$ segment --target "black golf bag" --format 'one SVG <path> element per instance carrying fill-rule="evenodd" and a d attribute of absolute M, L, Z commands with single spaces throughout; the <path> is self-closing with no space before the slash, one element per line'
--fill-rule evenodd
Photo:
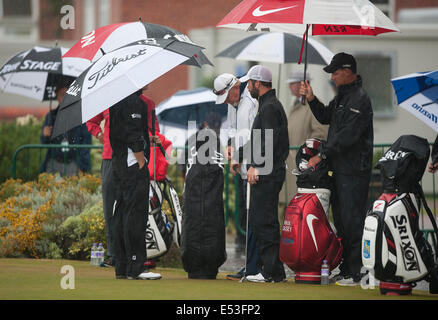
<path fill-rule="evenodd" d="M 188 145 L 188 159 L 183 198 L 183 212 L 181 242 L 181 252 L 183 266 L 189 278 L 198 279 L 216 279 L 219 267 L 226 261 L 225 238 L 225 227 L 223 193 L 224 181 L 223 165 L 224 159 L 220 151 L 220 141 L 211 129 L 201 129 Z"/>
<path fill-rule="evenodd" d="M 436 247 L 437 226 L 435 219 L 426 202 L 420 183 L 429 158 L 429 146 L 427 140 L 413 135 L 406 135 L 400 137 L 385 153 L 376 166 L 381 172 L 383 187 L 383 194 L 374 202 L 373 207 L 368 213 L 365 220 L 362 242 L 362 264 L 369 269 L 374 269 L 374 275 L 380 282 L 380 293 L 408 294 L 412 291 L 412 283 L 422 280 L 427 280 L 430 284 L 430 293 L 438 293 L 438 282 L 436 254 L 437 248 L 432 249 L 419 227 L 419 215 L 422 203 L 433 225 L 435 238 L 433 242 Z"/>

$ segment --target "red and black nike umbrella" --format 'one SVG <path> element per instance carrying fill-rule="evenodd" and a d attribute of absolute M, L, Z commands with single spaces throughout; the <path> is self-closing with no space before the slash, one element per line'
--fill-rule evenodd
<path fill-rule="evenodd" d="M 232 10 L 218 23 L 216 27 L 223 27 L 240 29 L 248 31 L 285 32 L 303 34 L 307 45 L 307 37 L 310 28 L 312 35 L 361 35 L 376 36 L 383 33 L 400 31 L 391 20 L 368 0 L 244 0 Z M 307 55 L 305 50 L 306 46 L 302 44 L 301 55 L 304 47 L 304 54 L 305 60 Z M 307 65 L 305 61 L 305 76 Z"/>

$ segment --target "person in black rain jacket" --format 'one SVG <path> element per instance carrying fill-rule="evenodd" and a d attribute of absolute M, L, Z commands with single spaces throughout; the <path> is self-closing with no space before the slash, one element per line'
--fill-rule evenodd
<path fill-rule="evenodd" d="M 342 240 L 344 250 L 343 255 L 343 262 L 340 267 L 341 273 L 337 277 L 337 285 L 358 285 L 361 279 L 360 271 L 362 266 L 361 255 L 361 241 L 367 203 L 368 189 L 371 176 L 373 153 L 373 113 L 370 100 L 362 85 L 361 76 L 356 74 L 356 61 L 352 55 L 341 52 L 335 55 L 330 64 L 323 69 L 329 74 L 330 72 L 339 92 L 326 108 L 313 94 L 311 86 L 307 83 L 302 82 L 300 94 L 305 95 L 312 111 L 319 122 L 330 125 L 328 133 L 327 142 L 318 155 L 309 160 L 309 166 L 313 166 L 323 159 L 328 159 L 333 172 L 334 184 L 331 200 L 334 222 L 337 231 Z"/>
<path fill-rule="evenodd" d="M 41 172 L 58 173 L 62 176 L 71 176 L 79 173 L 79 171 L 84 172 L 89 172 L 90 168 L 90 149 L 85 148 L 75 149 L 74 148 L 49 148 L 40 169 Z M 51 138 L 53 128 L 59 108 L 59 104 L 55 109 L 49 111 L 45 117 L 42 127 L 40 139 L 42 144 L 91 144 L 91 136 L 85 124 L 75 127 L 61 135 Z M 56 87 L 55 91 L 56 99 L 60 105 L 70 84 L 74 81 L 74 77 L 64 76 L 56 79 Z"/>
<path fill-rule="evenodd" d="M 272 74 L 265 66 L 257 65 L 249 70 L 247 75 L 241 78 L 241 82 L 248 81 L 248 88 L 252 97 L 259 100 L 259 110 L 254 120 L 251 132 L 251 139 L 243 146 L 239 148 L 239 161 L 232 159 L 232 166 L 239 166 L 237 162 L 242 163 L 243 157 L 248 160 L 247 180 L 251 184 L 250 193 L 250 210 L 251 216 L 250 223 L 255 235 L 257 248 L 261 259 L 262 272 L 256 275 L 250 275 L 245 278 L 253 282 L 281 282 L 287 280 L 283 265 L 279 258 L 280 230 L 278 218 L 278 210 L 279 194 L 285 178 L 286 167 L 285 162 L 289 153 L 289 145 L 287 117 L 281 104 L 272 88 Z"/>
<path fill-rule="evenodd" d="M 149 191 L 150 177 L 148 167 L 150 148 L 147 120 L 147 106 L 140 98 L 141 91 L 137 91 L 110 108 L 110 116 L 109 139 L 113 150 L 112 165 L 116 190 L 116 202 L 112 225 L 113 229 L 113 245 L 115 256 L 115 273 L 117 279 L 158 279 L 162 277 L 159 273 L 145 272 L 146 250 L 145 238 L 146 234 L 147 215 L 149 207 Z"/>

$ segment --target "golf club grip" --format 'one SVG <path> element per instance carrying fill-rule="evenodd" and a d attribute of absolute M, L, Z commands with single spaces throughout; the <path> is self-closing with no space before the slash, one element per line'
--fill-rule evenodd
<path fill-rule="evenodd" d="M 152 109 L 152 135 L 155 136 L 155 109 Z"/>
<path fill-rule="evenodd" d="M 158 144 L 158 146 L 164 157 L 165 155 L 166 157 L 166 152 L 164 148 L 161 144 Z M 152 130 L 150 127 L 149 130 L 153 136 L 152 132 Z"/>
<path fill-rule="evenodd" d="M 301 97 L 301 104 L 304 105 L 306 104 L 306 96 L 304 95 L 302 96 Z"/>

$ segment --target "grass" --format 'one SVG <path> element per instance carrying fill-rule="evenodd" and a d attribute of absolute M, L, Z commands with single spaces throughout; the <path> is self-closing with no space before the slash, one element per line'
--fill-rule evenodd
<path fill-rule="evenodd" d="M 92 267 L 86 261 L 31 259 L 12 259 L 2 258 L 0 262 L 0 300 L 7 300 L 394 300 L 427 300 L 438 299 L 438 295 L 432 295 L 427 292 L 414 290 L 412 296 L 403 296 L 397 297 L 380 295 L 378 289 L 372 289 L 365 290 L 360 287 L 340 287 L 332 285 L 328 286 L 296 284 L 291 280 L 285 283 L 255 283 L 230 281 L 225 279 L 226 273 L 219 273 L 217 280 L 192 280 L 187 278 L 187 274 L 183 269 L 160 268 L 156 270 L 164 276 L 161 280 L 149 281 L 115 280 L 113 268 Z M 64 276 L 60 269 L 65 265 L 70 265 L 74 268 L 75 276 L 75 290 L 61 289 L 61 280 Z"/>

